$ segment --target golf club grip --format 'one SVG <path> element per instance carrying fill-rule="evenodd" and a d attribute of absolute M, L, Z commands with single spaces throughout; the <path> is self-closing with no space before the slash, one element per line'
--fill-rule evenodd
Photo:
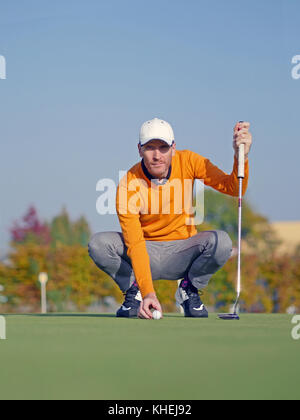
<path fill-rule="evenodd" d="M 245 178 L 245 153 L 244 155 L 245 150 L 245 146 L 246 145 L 242 144 L 239 146 L 238 161 L 238 178 Z M 240 121 L 238 122 L 242 123 L 245 121 Z"/>
<path fill-rule="evenodd" d="M 245 146 L 246 145 L 242 144 L 239 146 L 238 161 L 238 178 L 245 178 Z"/>

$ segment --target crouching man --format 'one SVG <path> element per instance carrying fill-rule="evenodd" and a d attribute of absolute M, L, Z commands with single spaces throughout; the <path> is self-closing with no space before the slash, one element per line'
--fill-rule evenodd
<path fill-rule="evenodd" d="M 187 214 L 182 204 L 182 198 L 189 194 L 192 200 L 194 179 L 200 179 L 207 185 L 222 193 L 237 197 L 239 192 L 238 169 L 238 149 L 240 144 L 245 143 L 245 178 L 243 186 L 244 195 L 248 186 L 249 168 L 248 154 L 252 143 L 252 137 L 249 131 L 250 123 L 237 123 L 234 129 L 233 145 L 235 154 L 232 174 L 227 174 L 213 164 L 206 158 L 190 150 L 177 150 L 172 127 L 165 121 L 156 118 L 144 123 L 141 129 L 138 150 L 142 160 L 131 168 L 119 183 L 116 199 L 116 206 L 122 232 L 103 232 L 95 234 L 91 239 L 89 245 L 89 254 L 97 266 L 112 277 L 124 294 L 125 299 L 123 304 L 117 312 L 117 317 L 138 317 L 146 319 L 152 319 L 151 309 L 162 310 L 154 289 L 153 281 L 160 279 L 173 280 L 181 280 L 176 296 L 178 302 L 183 306 L 186 317 L 207 318 L 208 313 L 198 293 L 207 286 L 213 274 L 223 267 L 232 254 L 232 241 L 226 232 L 217 230 L 197 232 L 192 214 Z M 179 194 L 170 185 L 180 185 Z"/>

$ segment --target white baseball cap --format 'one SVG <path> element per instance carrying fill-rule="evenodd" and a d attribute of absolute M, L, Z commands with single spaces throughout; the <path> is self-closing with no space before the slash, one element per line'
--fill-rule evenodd
<path fill-rule="evenodd" d="M 169 123 L 163 120 L 156 118 L 153 119 L 145 122 L 142 126 L 140 132 L 139 142 L 141 146 L 145 145 L 148 142 L 152 140 L 161 140 L 165 142 L 171 147 L 174 141 L 175 141 L 173 129 Z"/>

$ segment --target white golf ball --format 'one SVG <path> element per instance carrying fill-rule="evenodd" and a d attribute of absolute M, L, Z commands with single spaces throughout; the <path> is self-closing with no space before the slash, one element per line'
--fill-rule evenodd
<path fill-rule="evenodd" d="M 158 320 L 162 318 L 162 315 L 160 311 L 156 310 L 154 310 L 152 314 L 153 318 L 153 319 Z"/>

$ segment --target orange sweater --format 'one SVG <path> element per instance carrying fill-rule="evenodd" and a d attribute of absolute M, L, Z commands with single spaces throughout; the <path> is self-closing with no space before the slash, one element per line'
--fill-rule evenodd
<path fill-rule="evenodd" d="M 194 152 L 187 150 L 177 150 L 172 159 L 170 177 L 164 185 L 154 185 L 149 179 L 141 161 L 131 168 L 119 183 L 116 198 L 116 207 L 125 242 L 139 288 L 143 297 L 154 291 L 149 258 L 146 247 L 146 240 L 157 241 L 169 241 L 187 239 L 197 234 L 195 223 L 187 223 L 188 219 L 193 221 L 193 215 L 186 211 L 186 194 L 192 200 L 193 185 L 195 179 L 202 179 L 205 185 L 209 186 L 225 194 L 237 197 L 239 193 L 238 168 L 238 163 L 235 157 L 232 174 L 228 175 L 212 164 L 209 160 Z M 243 185 L 243 196 L 247 189 L 249 173 L 249 160 L 245 162 L 245 179 Z"/>

